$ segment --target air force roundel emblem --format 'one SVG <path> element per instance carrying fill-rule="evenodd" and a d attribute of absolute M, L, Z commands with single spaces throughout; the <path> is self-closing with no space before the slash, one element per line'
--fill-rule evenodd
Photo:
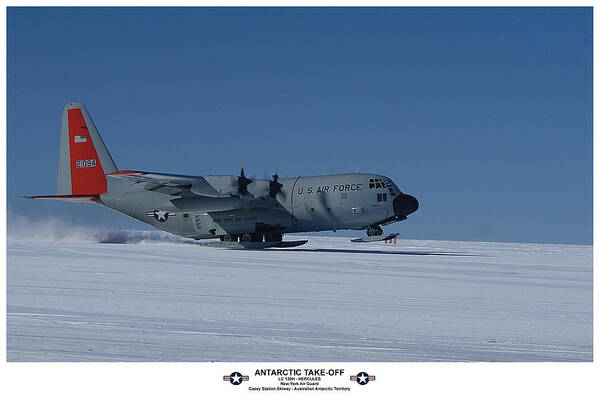
<path fill-rule="evenodd" d="M 223 380 L 225 381 L 229 381 L 231 384 L 236 385 L 240 385 L 243 381 L 247 381 L 249 380 L 249 376 L 245 376 L 241 374 L 238 372 L 234 372 L 227 376 L 223 376 Z"/>
<path fill-rule="evenodd" d="M 173 216 L 176 214 L 165 211 L 158 210 L 155 210 L 146 212 L 147 217 L 154 217 L 157 221 L 162 222 L 168 221 L 167 220 L 169 216 Z"/>
<path fill-rule="evenodd" d="M 375 376 L 371 375 L 369 375 L 365 372 L 361 372 L 357 375 L 353 376 L 351 376 L 351 381 L 355 381 L 359 384 L 361 385 L 365 385 L 371 381 L 375 381 Z"/>

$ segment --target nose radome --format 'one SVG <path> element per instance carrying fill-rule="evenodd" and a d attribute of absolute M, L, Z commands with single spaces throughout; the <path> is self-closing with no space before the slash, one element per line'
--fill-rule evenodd
<path fill-rule="evenodd" d="M 393 201 L 393 205 L 394 211 L 397 216 L 407 216 L 412 213 L 418 210 L 419 204 L 418 200 L 413 196 L 406 194 L 401 194 L 396 196 Z"/>

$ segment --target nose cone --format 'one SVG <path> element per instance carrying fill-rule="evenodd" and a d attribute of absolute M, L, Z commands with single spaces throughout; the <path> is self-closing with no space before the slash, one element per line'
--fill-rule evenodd
<path fill-rule="evenodd" d="M 397 216 L 407 216 L 417 210 L 419 206 L 418 200 L 413 196 L 406 194 L 401 194 L 396 196 L 393 201 L 393 205 L 394 211 Z"/>

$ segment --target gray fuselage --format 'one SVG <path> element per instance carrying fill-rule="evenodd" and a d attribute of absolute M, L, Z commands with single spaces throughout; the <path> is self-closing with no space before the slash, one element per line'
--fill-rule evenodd
<path fill-rule="evenodd" d="M 218 192 L 217 196 L 201 196 L 187 189 L 176 194 L 154 190 L 150 191 L 142 184 L 135 185 L 107 176 L 107 191 L 99 196 L 103 205 L 175 235 L 198 239 L 204 239 L 249 233 L 282 233 L 307 232 L 352 229 L 360 230 L 375 225 L 383 225 L 403 220 L 418 208 L 418 203 L 414 197 L 403 194 L 389 178 L 374 174 L 358 173 L 278 179 L 282 189 L 274 196 L 269 196 L 269 180 L 254 179 L 247 187 L 248 194 L 240 194 L 237 184 L 238 176 L 204 176 L 196 178 L 204 180 Z"/>

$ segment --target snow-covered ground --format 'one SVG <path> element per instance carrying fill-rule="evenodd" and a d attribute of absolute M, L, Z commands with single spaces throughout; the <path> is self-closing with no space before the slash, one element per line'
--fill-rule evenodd
<path fill-rule="evenodd" d="M 401 240 L 396 244 L 353 244 L 348 238 L 287 236 L 286 239 L 310 238 L 308 245 L 291 249 L 255 250 L 233 250 L 205 247 L 152 234 L 121 233 L 117 235 L 87 236 L 87 241 L 44 239 L 8 239 L 7 338 L 8 361 L 592 361 L 592 246 Z"/>

